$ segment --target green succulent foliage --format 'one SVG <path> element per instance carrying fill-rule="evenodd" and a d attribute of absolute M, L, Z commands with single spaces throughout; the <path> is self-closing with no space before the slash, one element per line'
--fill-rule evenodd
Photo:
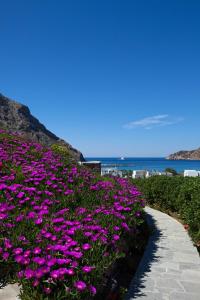
<path fill-rule="evenodd" d="M 69 149 L 66 148 L 68 147 L 57 144 L 52 144 L 51 147 L 52 151 L 56 154 L 57 154 L 62 157 L 63 161 L 67 161 L 68 163 L 68 161 L 73 159 L 70 153 Z"/>
<path fill-rule="evenodd" d="M 186 178 L 184 183 L 181 188 L 178 199 L 178 202 L 180 206 L 180 212 L 187 224 L 189 224 L 189 231 L 191 235 L 195 240 L 195 241 L 199 241 L 200 239 L 200 178 Z"/>
<path fill-rule="evenodd" d="M 145 179 L 133 179 L 134 184 L 140 189 L 149 205 L 158 207 L 162 210 L 168 212 L 173 212 L 177 213 L 184 222 L 184 223 L 189 225 L 189 232 L 194 242 L 199 243 L 200 239 L 200 177 L 193 178 L 180 176 L 169 177 L 165 176 L 155 176 Z"/>

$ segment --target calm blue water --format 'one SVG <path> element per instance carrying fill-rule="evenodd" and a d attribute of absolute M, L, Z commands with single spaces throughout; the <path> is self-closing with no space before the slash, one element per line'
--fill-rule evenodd
<path fill-rule="evenodd" d="M 102 167 L 109 167 L 111 164 L 113 168 L 114 166 L 119 164 L 121 165 L 116 167 L 119 169 L 130 170 L 144 169 L 149 170 L 163 171 L 167 168 L 169 167 L 174 169 L 178 172 L 182 172 L 187 169 L 191 169 L 200 170 L 200 160 L 167 160 L 164 158 L 133 158 L 124 158 L 126 159 L 122 160 L 119 158 L 109 158 L 95 157 L 89 158 L 90 157 L 86 158 L 87 161 L 96 160 L 101 161 L 102 165 Z"/>

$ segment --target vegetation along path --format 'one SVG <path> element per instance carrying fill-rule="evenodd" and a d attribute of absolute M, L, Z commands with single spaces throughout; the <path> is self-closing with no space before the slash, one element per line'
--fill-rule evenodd
<path fill-rule="evenodd" d="M 138 269 L 131 283 L 129 291 L 126 297 L 126 300 L 138 299 L 153 300 L 200 300 L 200 259 L 197 250 L 193 245 L 183 225 L 168 215 L 156 210 L 147 207 L 146 210 L 148 221 L 151 227 L 152 231 L 147 248 L 141 261 Z"/>
<path fill-rule="evenodd" d="M 187 232 L 181 224 L 170 216 L 156 210 L 147 207 L 146 210 L 148 221 L 151 227 L 152 231 L 147 248 L 134 278 L 131 283 L 129 291 L 126 297 L 126 300 L 138 299 L 153 300 L 199 300 L 200 290 L 200 262 L 199 255 L 196 249 L 192 244 Z M 17 300 L 18 289 L 16 285 L 13 286 L 10 285 L 0 291 L 0 300 Z"/>

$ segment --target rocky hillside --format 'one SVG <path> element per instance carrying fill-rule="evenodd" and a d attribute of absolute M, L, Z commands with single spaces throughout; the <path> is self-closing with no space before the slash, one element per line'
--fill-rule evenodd
<path fill-rule="evenodd" d="M 167 159 L 172 160 L 200 160 L 200 148 L 197 148 L 199 149 L 188 151 L 180 151 L 175 153 L 168 156 Z"/>
<path fill-rule="evenodd" d="M 50 131 L 42 124 L 40 123 L 38 119 L 31 115 L 30 111 L 28 107 L 12 100 L 0 94 L 0 128 L 8 130 L 12 132 L 18 132 L 27 138 L 45 145 L 50 146 L 53 144 L 59 144 L 67 148 L 70 154 L 75 160 L 79 160 L 84 161 L 84 158 L 81 152 L 74 148 L 68 143 L 58 137 Z"/>

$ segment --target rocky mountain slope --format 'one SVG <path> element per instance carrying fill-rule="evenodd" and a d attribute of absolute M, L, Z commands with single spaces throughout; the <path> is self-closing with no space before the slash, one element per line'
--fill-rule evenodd
<path fill-rule="evenodd" d="M 167 159 L 172 160 L 200 160 L 200 148 L 197 148 L 199 149 L 188 151 L 180 151 L 175 153 L 168 156 Z"/>
<path fill-rule="evenodd" d="M 81 152 L 74 148 L 68 143 L 58 137 L 46 128 L 38 119 L 31 115 L 30 111 L 28 107 L 10 99 L 0 94 L 0 128 L 3 128 L 12 132 L 18 132 L 27 138 L 45 145 L 50 146 L 53 144 L 59 144 L 67 148 L 70 154 L 75 160 L 80 161 L 78 160 L 84 161 L 84 158 Z"/>

